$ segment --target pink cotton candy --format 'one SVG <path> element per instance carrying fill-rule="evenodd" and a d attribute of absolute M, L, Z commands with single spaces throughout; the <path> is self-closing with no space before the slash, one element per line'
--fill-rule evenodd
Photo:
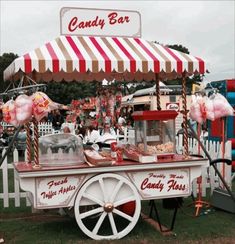
<path fill-rule="evenodd" d="M 233 114 L 233 110 L 232 106 L 228 103 L 227 99 L 222 95 L 217 93 L 217 95 L 216 93 L 212 99 L 213 99 L 214 111 L 215 119 L 216 119 L 227 116 L 232 116 Z"/>
<path fill-rule="evenodd" d="M 20 125 L 18 121 L 15 119 L 13 120 L 11 120 L 10 124 L 14 126 L 14 127 L 18 127 Z"/>
<path fill-rule="evenodd" d="M 42 111 L 44 112 L 40 112 L 36 110 L 38 109 L 35 109 L 33 115 L 34 113 L 34 116 L 38 122 L 42 120 L 42 118 L 47 117 L 48 116 L 48 112 Z"/>
<path fill-rule="evenodd" d="M 219 97 L 216 96 L 213 100 L 214 111 L 215 110 L 220 110 L 221 108 L 224 104 L 224 100 Z"/>
<path fill-rule="evenodd" d="M 9 101 L 2 105 L 3 119 L 6 123 L 12 124 L 13 126 L 17 127 L 19 124 L 16 118 L 16 109 L 14 100 L 9 100 Z"/>
<path fill-rule="evenodd" d="M 17 97 L 15 101 L 16 111 L 16 118 L 18 121 L 20 125 L 22 125 L 30 120 L 32 116 L 32 108 L 33 104 L 31 98 L 29 96 L 25 95 L 21 95 Z"/>
<path fill-rule="evenodd" d="M 215 109 L 214 115 L 215 119 L 222 118 L 224 113 L 222 113 L 224 112 L 219 109 L 217 109 L 216 111 Z"/>
<path fill-rule="evenodd" d="M 189 113 L 191 119 L 198 122 L 198 123 L 202 124 L 203 123 L 203 119 L 200 112 L 198 111 L 192 111 L 194 110 L 190 111 L 190 115 Z"/>
<path fill-rule="evenodd" d="M 212 121 L 213 121 L 215 120 L 214 109 L 213 101 L 207 97 L 205 99 L 205 107 L 206 115 L 206 119 L 208 119 Z"/>
<path fill-rule="evenodd" d="M 190 107 L 190 111 L 189 115 L 191 119 L 196 121 L 201 124 L 202 124 L 204 120 L 202 115 L 202 111 L 203 101 L 202 97 L 197 96 L 196 98 L 196 96 L 192 96 L 192 102 Z"/>

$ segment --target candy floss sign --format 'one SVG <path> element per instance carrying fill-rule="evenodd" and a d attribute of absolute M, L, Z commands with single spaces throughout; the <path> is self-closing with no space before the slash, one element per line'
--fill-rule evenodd
<path fill-rule="evenodd" d="M 141 37 L 141 20 L 140 13 L 136 11 L 117 10 L 101 9 L 72 8 L 68 7 L 63 7 L 60 12 L 60 23 L 61 35 L 72 35 L 85 36 L 83 35 L 92 36 L 112 36 L 135 37 Z"/>
<path fill-rule="evenodd" d="M 185 169 L 177 169 L 171 170 L 171 169 L 152 171 L 136 172 L 128 173 L 128 176 L 137 188 L 139 192 L 143 199 L 147 199 L 167 197 L 187 196 L 190 195 L 190 188 L 189 169 L 187 168 Z"/>
<path fill-rule="evenodd" d="M 80 176 L 64 176 L 60 177 L 38 178 L 36 180 L 36 198 L 37 196 L 36 203 L 37 207 L 44 207 L 67 206 L 70 200 L 73 196 L 78 188 L 82 183 L 84 179 L 84 177 Z"/>

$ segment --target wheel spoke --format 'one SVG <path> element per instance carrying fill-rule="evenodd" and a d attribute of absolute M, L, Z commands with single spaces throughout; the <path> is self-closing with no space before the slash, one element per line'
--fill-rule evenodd
<path fill-rule="evenodd" d="M 92 194 L 86 193 L 84 191 L 83 196 L 83 197 L 88 199 L 100 205 L 101 206 L 105 205 L 104 204 L 104 202 L 103 202 L 99 199 L 94 196 L 90 195 Z"/>
<path fill-rule="evenodd" d="M 122 199 L 116 202 L 115 201 L 113 205 L 115 206 L 113 207 L 116 207 L 123 204 L 131 201 L 135 201 L 135 196 L 129 196 L 129 197 Z"/>
<path fill-rule="evenodd" d="M 114 215 L 110 212 L 109 214 L 108 212 L 108 215 L 111 226 L 113 234 L 116 235 L 118 233 L 117 230 L 115 222 L 113 216 Z"/>
<path fill-rule="evenodd" d="M 103 194 L 104 200 L 104 202 L 107 202 L 107 195 L 105 191 L 105 188 L 103 178 L 99 179 L 100 188 L 101 188 Z"/>
<path fill-rule="evenodd" d="M 82 219 L 93 215 L 99 213 L 103 211 L 103 207 L 99 207 L 95 209 L 93 209 L 91 210 L 80 214 L 80 218 Z"/>
<path fill-rule="evenodd" d="M 103 222 L 103 221 L 107 214 L 106 212 L 103 212 L 96 224 L 93 230 L 92 231 L 93 234 L 97 234 L 97 232 L 98 232 L 100 227 Z"/>
<path fill-rule="evenodd" d="M 115 213 L 120 216 L 130 221 L 130 223 L 133 219 L 134 218 L 128 215 L 123 212 L 120 211 L 116 209 L 115 210 L 114 208 L 113 213 Z"/>
<path fill-rule="evenodd" d="M 110 202 L 112 203 L 115 199 L 115 198 L 123 183 L 124 182 L 120 180 L 117 185 L 116 185 L 114 190 L 110 198 Z"/>

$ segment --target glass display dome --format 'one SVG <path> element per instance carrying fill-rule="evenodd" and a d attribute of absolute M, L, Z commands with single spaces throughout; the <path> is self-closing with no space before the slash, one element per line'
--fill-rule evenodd
<path fill-rule="evenodd" d="M 78 165 L 84 163 L 84 157 L 83 144 L 81 138 L 77 137 L 76 135 L 64 133 L 60 133 L 62 134 L 55 134 L 43 136 L 39 138 L 39 159 L 40 165 L 53 166 L 61 166 Z"/>

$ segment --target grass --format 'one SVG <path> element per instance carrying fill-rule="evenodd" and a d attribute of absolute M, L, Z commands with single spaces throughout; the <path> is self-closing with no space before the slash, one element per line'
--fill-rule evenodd
<path fill-rule="evenodd" d="M 124 243 L 133 244 L 140 243 L 144 244 L 155 243 L 209 243 L 218 244 L 216 243 L 230 244 L 235 243 L 235 215 L 221 210 L 212 208 L 210 213 L 206 214 L 205 209 L 201 211 L 202 214 L 198 217 L 193 217 L 195 209 L 189 206 L 193 199 L 189 197 L 184 200 L 183 206 L 178 210 L 174 230 L 175 235 L 169 236 L 164 236 L 141 218 L 139 220 L 134 229 L 126 236 L 123 239 L 114 241 L 103 241 L 99 243 Z M 59 216 L 57 212 L 46 212 L 34 214 L 31 213 L 31 208 L 25 206 L 25 201 L 22 200 L 22 207 L 18 208 L 14 207 L 14 200 L 10 199 L 10 208 L 3 208 L 3 201 L 0 199 L 0 238 L 3 237 L 6 243 L 21 243 L 25 244 L 38 243 L 53 243 L 57 244 L 64 243 L 97 243 L 85 235 L 79 228 L 74 218 L 65 217 Z M 164 225 L 169 226 L 173 211 L 163 208 L 161 200 L 156 201 L 161 220 Z M 147 200 L 142 203 L 142 210 L 145 214 L 149 214 L 149 206 Z M 233 183 L 233 192 L 235 189 L 235 180 Z"/>
<path fill-rule="evenodd" d="M 113 241 L 102 241 L 102 243 L 160 243 L 217 243 L 216 240 L 227 240 L 223 243 L 235 243 L 235 239 L 234 235 L 235 231 L 235 215 L 233 214 L 218 210 L 213 210 L 210 214 L 197 217 L 192 217 L 194 209 L 195 208 L 186 206 L 193 200 L 190 198 L 186 198 L 182 208 L 179 209 L 176 219 L 174 230 L 175 236 L 164 236 L 152 227 L 141 218 L 139 220 L 134 229 L 125 237 L 121 240 Z M 11 204 L 10 208 L 4 209 L 1 208 L 0 220 L 0 236 L 3 236 L 7 243 L 64 243 L 95 243 L 91 240 L 79 229 L 75 219 L 67 217 L 62 217 L 55 213 L 51 213 L 31 214 L 31 209 L 28 207 L 14 208 L 11 200 Z M 162 208 L 161 200 L 158 200 L 157 207 L 163 223 L 164 224 L 169 226 L 172 210 L 167 210 Z M 148 213 L 148 202 L 143 202 L 142 208 L 143 212 Z M 209 242 L 212 238 L 213 242 Z"/>

